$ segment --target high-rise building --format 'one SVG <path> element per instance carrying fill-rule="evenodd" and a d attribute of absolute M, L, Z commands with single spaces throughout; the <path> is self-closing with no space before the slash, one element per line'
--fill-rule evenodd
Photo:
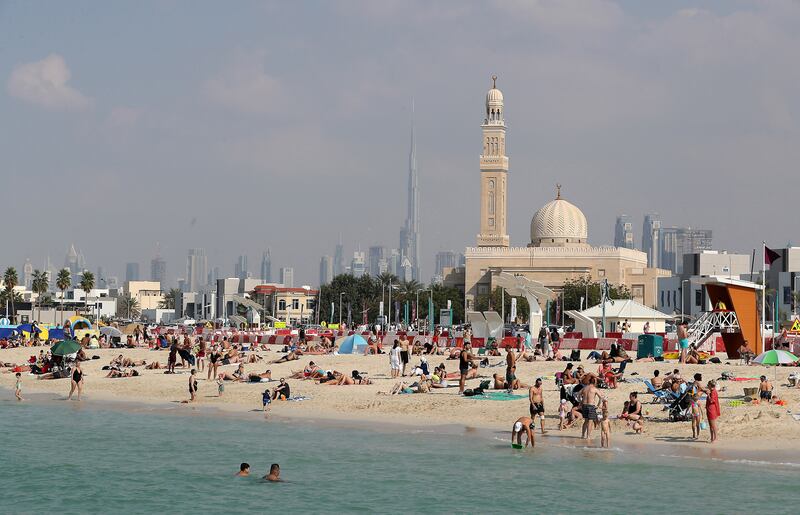
<path fill-rule="evenodd" d="M 240 279 L 246 279 L 250 277 L 248 269 L 248 259 L 246 255 L 240 255 L 237 260 L 234 267 L 234 276 Z"/>
<path fill-rule="evenodd" d="M 692 229 L 688 227 L 663 227 L 660 234 L 660 256 L 659 266 L 664 269 L 668 269 L 677 274 L 683 273 L 684 255 L 697 254 L 713 249 L 713 231 L 704 229 Z"/>
<path fill-rule="evenodd" d="M 615 233 L 614 246 L 622 248 L 634 249 L 635 247 L 633 229 L 633 223 L 628 215 L 621 215 L 617 217 L 615 229 Z"/>
<path fill-rule="evenodd" d="M 32 289 L 33 275 L 34 270 L 30 259 L 26 259 L 26 261 L 23 267 L 22 281 L 22 285 L 28 290 Z"/>
<path fill-rule="evenodd" d="M 647 254 L 648 266 L 652 268 L 658 268 L 660 265 L 660 236 L 662 223 L 660 216 L 656 213 L 644 215 L 644 221 L 642 235 L 642 245 L 641 250 Z"/>
<path fill-rule="evenodd" d="M 71 244 L 65 259 L 65 268 L 69 269 L 72 275 L 72 280 L 73 284 L 79 284 L 81 273 L 85 270 L 86 264 L 85 259 L 82 253 L 76 250 L 74 244 Z"/>
<path fill-rule="evenodd" d="M 209 270 L 208 277 L 207 285 L 212 287 L 217 284 L 218 279 L 221 279 L 222 275 L 220 267 L 216 266 Z"/>
<path fill-rule="evenodd" d="M 107 284 L 107 274 L 103 266 L 98 266 L 96 272 L 95 283 L 98 288 L 104 288 L 108 287 Z"/>
<path fill-rule="evenodd" d="M 280 271 L 280 282 L 287 288 L 294 288 L 294 269 L 290 267 L 281 267 L 279 271 Z"/>
<path fill-rule="evenodd" d="M 269 248 L 262 255 L 261 265 L 260 272 L 260 278 L 264 283 L 268 283 L 272 282 L 271 271 L 271 254 Z"/>
<path fill-rule="evenodd" d="M 151 281 L 156 281 L 160 283 L 163 289 L 166 283 L 166 262 L 161 256 L 157 256 L 151 260 L 151 273 L 150 275 Z"/>
<path fill-rule="evenodd" d="M 139 266 L 139 262 L 131 262 L 126 263 L 125 282 L 133 281 L 139 281 L 140 279 Z"/>
<path fill-rule="evenodd" d="M 341 275 L 345 273 L 345 269 L 343 253 L 343 245 L 341 239 L 341 235 L 340 233 L 338 242 L 335 248 L 333 263 L 333 270 L 334 276 Z"/>
<path fill-rule="evenodd" d="M 459 260 L 459 254 L 453 251 L 439 251 L 435 257 L 435 278 L 439 278 L 441 280 L 444 268 L 450 268 L 458 266 Z"/>
<path fill-rule="evenodd" d="M 368 250 L 367 272 L 372 276 L 377 277 L 388 270 L 388 251 L 386 247 L 380 246 L 371 246 Z"/>
<path fill-rule="evenodd" d="M 366 257 L 364 251 L 355 251 L 353 254 L 353 259 L 352 259 L 350 268 L 351 270 L 351 274 L 355 277 L 362 277 L 366 272 Z"/>
<path fill-rule="evenodd" d="M 507 229 L 507 190 L 508 158 L 506 154 L 505 142 L 506 128 L 504 120 L 504 101 L 502 93 L 496 86 L 496 76 L 492 76 L 493 84 L 486 96 L 484 121 L 482 125 L 483 139 L 483 151 L 480 157 L 481 189 L 481 213 L 480 232 L 477 239 L 478 247 L 509 247 L 509 237 Z"/>
<path fill-rule="evenodd" d="M 206 285 L 208 270 L 207 258 L 204 249 L 200 248 L 189 249 L 187 259 L 187 270 L 185 286 L 187 292 L 197 292 L 202 287 Z"/>
<path fill-rule="evenodd" d="M 404 226 L 400 232 L 400 249 L 401 257 L 405 258 L 411 263 L 412 277 L 416 280 L 420 280 L 420 231 L 418 174 L 416 160 L 416 148 L 413 119 L 414 107 L 412 99 L 412 111 L 411 140 L 409 158 L 408 195 L 407 217 Z"/>
<path fill-rule="evenodd" d="M 319 282 L 320 286 L 328 284 L 332 281 L 333 277 L 333 259 L 328 255 L 322 256 L 320 261 Z"/>

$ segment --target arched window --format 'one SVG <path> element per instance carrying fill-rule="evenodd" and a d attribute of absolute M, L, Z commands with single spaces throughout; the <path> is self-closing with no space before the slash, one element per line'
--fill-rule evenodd
<path fill-rule="evenodd" d="M 495 180 L 491 178 L 488 182 L 488 196 L 487 200 L 488 204 L 488 213 L 493 216 L 495 212 L 495 202 L 496 198 L 495 187 Z"/>

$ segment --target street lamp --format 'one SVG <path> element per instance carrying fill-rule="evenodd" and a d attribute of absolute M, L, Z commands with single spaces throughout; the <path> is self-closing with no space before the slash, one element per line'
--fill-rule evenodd
<path fill-rule="evenodd" d="M 797 281 L 800 277 L 800 275 L 795 275 L 793 279 L 793 287 L 794 285 L 793 292 L 793 308 L 794 306 L 793 313 L 796 317 L 797 315 Z"/>
<path fill-rule="evenodd" d="M 391 280 L 391 278 L 389 282 L 388 295 L 388 308 L 389 312 L 388 314 L 387 331 L 384 332 L 388 332 L 388 329 L 391 324 L 391 314 L 392 310 L 391 301 L 391 297 L 392 289 L 399 289 L 396 285 L 392 285 Z"/>
<path fill-rule="evenodd" d="M 339 295 L 339 325 L 341 329 L 342 319 L 342 297 L 347 293 L 343 292 L 342 291 Z"/>
<path fill-rule="evenodd" d="M 684 316 L 685 297 L 683 284 L 686 283 L 690 283 L 690 280 L 686 279 L 685 279 L 683 280 L 682 280 L 680 285 L 681 299 L 681 323 L 683 322 Z"/>

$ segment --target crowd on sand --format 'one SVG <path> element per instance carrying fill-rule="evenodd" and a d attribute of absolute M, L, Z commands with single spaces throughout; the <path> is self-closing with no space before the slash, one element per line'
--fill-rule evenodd
<path fill-rule="evenodd" d="M 370 378 L 365 372 L 324 369 L 315 363 L 315 356 L 335 355 L 337 348 L 329 338 L 307 338 L 301 333 L 298 343 L 278 347 L 266 345 L 233 343 L 224 337 L 215 342 L 209 336 L 184 334 L 154 334 L 140 333 L 128 335 L 125 342 L 96 341 L 99 347 L 147 347 L 153 351 L 154 360 L 134 360 L 121 352 L 102 367 L 105 374 L 100 380 L 124 379 L 139 376 L 142 370 L 163 370 L 163 374 L 190 373 L 185 377 L 187 397 L 181 402 L 196 403 L 199 379 L 214 384 L 217 396 L 223 397 L 226 383 L 276 383 L 260 393 L 262 410 L 269 411 L 275 401 L 292 400 L 291 381 L 308 381 L 320 386 L 356 386 L 388 381 L 394 383 L 381 395 L 427 394 L 439 389 L 452 388 L 465 397 L 483 396 L 492 391 L 511 396 L 518 390 L 527 391 L 529 412 L 513 421 L 511 436 L 514 445 L 534 445 L 537 419 L 541 433 L 545 433 L 544 377 L 537 377 L 528 385 L 517 376 L 517 365 L 522 362 L 545 361 L 565 361 L 564 369 L 553 378 L 561 400 L 552 413 L 557 412 L 557 424 L 548 429 L 561 431 L 580 426 L 582 438 L 589 440 L 598 428 L 602 447 L 610 446 L 612 425 L 624 424 L 634 433 L 645 433 L 649 417 L 638 392 L 631 392 L 622 405 L 613 406 L 605 392 L 630 379 L 628 366 L 638 361 L 655 362 L 653 356 L 637 359 L 630 358 L 622 345 L 613 344 L 609 351 L 590 353 L 587 359 L 591 365 L 561 355 L 557 335 L 541 334 L 531 349 L 520 336 L 515 345 L 501 349 L 495 341 L 477 351 L 472 348 L 469 332 L 465 336 L 463 345 L 456 347 L 434 344 L 431 338 L 410 339 L 400 335 L 387 350 L 374 332 L 367 337 L 363 355 L 387 355 L 389 367 L 388 378 Z M 671 416 L 679 400 L 685 403 L 684 420 L 691 420 L 692 439 L 700 438 L 702 430 L 708 428 L 711 443 L 717 440 L 717 425 L 721 412 L 717 380 L 704 381 L 700 372 L 685 378 L 676 368 L 662 375 L 657 369 L 645 383 L 654 400 L 665 399 L 663 409 Z M 70 378 L 70 390 L 67 398 L 80 400 L 86 379 L 81 363 L 94 358 L 92 336 L 82 338 L 73 362 L 63 363 L 44 346 L 25 363 L 0 362 L 0 367 L 15 374 L 15 396 L 21 402 L 24 377 L 35 377 L 40 380 Z M 302 360 L 310 357 L 301 369 L 279 378 L 272 378 L 272 365 Z M 758 389 L 760 401 L 770 403 L 781 402 L 768 378 L 761 376 Z M 702 362 L 692 358 L 692 350 L 681 346 L 680 366 L 702 367 Z M 746 341 L 741 350 L 743 360 L 751 358 Z M 431 368 L 428 359 L 438 356 L 443 362 Z M 236 364 L 234 371 L 223 371 L 221 366 Z M 467 381 L 478 380 L 478 386 L 467 388 Z M 447 361 L 454 361 L 454 367 L 448 367 Z M 491 369 L 504 368 L 491 374 Z"/>

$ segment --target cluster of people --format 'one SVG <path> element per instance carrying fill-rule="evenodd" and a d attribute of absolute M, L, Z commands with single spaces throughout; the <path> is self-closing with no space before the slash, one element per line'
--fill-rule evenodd
<path fill-rule="evenodd" d="M 274 462 L 270 467 L 270 468 L 267 474 L 261 478 L 266 481 L 273 482 L 280 482 L 284 481 L 280 478 L 280 471 L 281 473 L 280 465 Z M 239 471 L 234 475 L 237 477 L 250 477 L 250 464 L 245 462 L 246 463 L 241 463 Z"/>

